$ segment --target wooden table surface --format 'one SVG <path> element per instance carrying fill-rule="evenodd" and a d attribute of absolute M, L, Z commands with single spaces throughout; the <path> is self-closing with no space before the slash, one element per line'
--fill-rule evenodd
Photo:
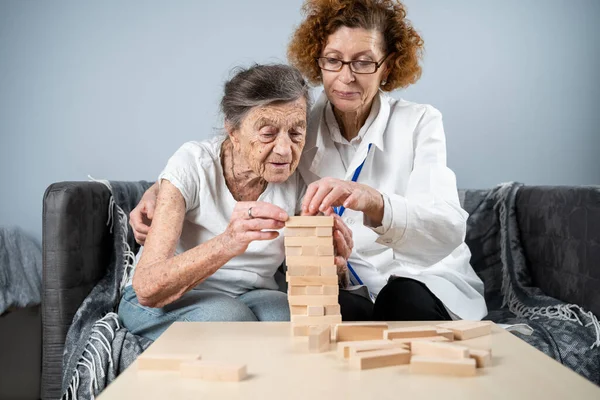
<path fill-rule="evenodd" d="M 472 399 L 500 399 L 504 400 L 527 399 L 541 400 L 560 399 L 600 399 L 600 388 L 513 335 L 494 325 L 492 335 L 460 342 L 470 348 L 492 348 L 493 364 L 485 369 L 478 369 L 475 377 L 451 377 L 409 374 L 408 365 L 361 371 L 353 370 L 338 356 L 335 342 L 331 346 L 331 351 L 323 353 L 308 353 L 307 338 L 291 337 L 290 323 L 244 322 L 183 323 L 177 321 L 146 351 L 153 354 L 170 353 L 200 354 L 203 360 L 222 361 L 247 364 L 249 378 L 240 382 L 209 382 L 179 377 L 177 372 L 138 371 L 136 362 L 114 381 L 100 396 L 99 400 L 164 399 L 300 399 L 304 400 L 329 399 Z M 391 327 L 431 324 L 427 322 L 389 322 Z"/>

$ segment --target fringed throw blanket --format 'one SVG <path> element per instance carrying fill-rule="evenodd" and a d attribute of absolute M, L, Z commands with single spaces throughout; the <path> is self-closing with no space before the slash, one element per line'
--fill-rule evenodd
<path fill-rule="evenodd" d="M 475 270 L 485 283 L 485 296 L 489 311 L 488 319 L 498 323 L 512 324 L 525 323 L 534 328 L 534 332 L 530 337 L 514 333 L 532 345 L 595 383 L 600 385 L 600 325 L 596 316 L 573 304 L 567 304 L 544 294 L 539 288 L 533 287 L 520 238 L 516 215 L 516 195 L 522 184 L 508 182 L 488 191 L 466 191 L 464 199 L 464 208 L 471 214 L 468 223 L 466 241 L 473 253 L 471 262 Z"/>
<path fill-rule="evenodd" d="M 108 220 L 113 234 L 114 248 L 106 274 L 94 288 L 77 311 L 67 335 L 63 360 L 63 379 L 62 383 L 63 399 L 92 399 L 99 393 L 135 360 L 137 356 L 151 344 L 150 340 L 132 334 L 122 327 L 115 312 L 135 256 L 131 250 L 134 246 L 133 235 L 128 235 L 129 230 L 127 216 L 150 184 L 145 182 L 115 182 L 99 181 L 111 189 L 112 195 L 108 211 Z"/>

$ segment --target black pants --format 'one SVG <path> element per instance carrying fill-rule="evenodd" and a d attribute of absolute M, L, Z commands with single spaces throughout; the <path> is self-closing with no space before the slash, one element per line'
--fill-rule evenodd
<path fill-rule="evenodd" d="M 389 281 L 378 294 L 375 304 L 366 298 L 347 291 L 340 291 L 339 302 L 343 321 L 428 321 L 451 320 L 451 318 L 440 300 L 421 282 L 407 278 L 394 278 Z"/>

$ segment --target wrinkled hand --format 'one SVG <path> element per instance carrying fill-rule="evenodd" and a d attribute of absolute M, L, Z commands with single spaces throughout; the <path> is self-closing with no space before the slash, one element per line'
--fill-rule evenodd
<path fill-rule="evenodd" d="M 222 236 L 225 245 L 228 250 L 232 251 L 234 255 L 239 255 L 245 252 L 251 242 L 257 240 L 271 240 L 277 238 L 279 233 L 271 230 L 278 230 L 283 228 L 288 217 L 286 211 L 279 207 L 269 203 L 263 202 L 238 202 L 235 207 L 228 226 Z M 247 213 L 250 208 L 252 217 Z"/>
<path fill-rule="evenodd" d="M 381 220 L 384 206 L 383 199 L 381 193 L 374 189 L 364 184 L 327 177 L 314 182 L 308 185 L 307 191 L 302 203 L 302 215 L 315 215 L 320 212 L 330 215 L 333 214 L 333 207 L 343 206 L 351 210 L 361 211 L 373 220 Z"/>
<path fill-rule="evenodd" d="M 156 205 L 158 194 L 158 185 L 155 184 L 145 192 L 137 206 L 130 212 L 129 219 L 129 223 L 133 231 L 136 242 L 143 246 L 151 225 Z"/>
<path fill-rule="evenodd" d="M 349 286 L 349 272 L 347 267 L 347 263 L 353 248 L 353 238 L 351 229 L 347 226 L 337 214 L 334 214 L 333 240 L 334 244 L 335 264 L 337 268 L 338 282 L 341 287 L 345 287 Z"/>

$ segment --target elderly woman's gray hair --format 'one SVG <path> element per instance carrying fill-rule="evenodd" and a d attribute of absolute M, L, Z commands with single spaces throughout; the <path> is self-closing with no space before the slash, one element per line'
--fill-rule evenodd
<path fill-rule="evenodd" d="M 225 84 L 224 93 L 221 103 L 221 108 L 226 122 L 230 124 L 233 129 L 237 129 L 248 112 L 255 107 L 260 107 L 279 102 L 293 102 L 304 96 L 307 104 L 307 110 L 310 110 L 310 102 L 309 87 L 299 71 L 293 67 L 281 64 L 265 65 L 256 64 L 249 68 L 238 70 L 234 77 Z"/>

